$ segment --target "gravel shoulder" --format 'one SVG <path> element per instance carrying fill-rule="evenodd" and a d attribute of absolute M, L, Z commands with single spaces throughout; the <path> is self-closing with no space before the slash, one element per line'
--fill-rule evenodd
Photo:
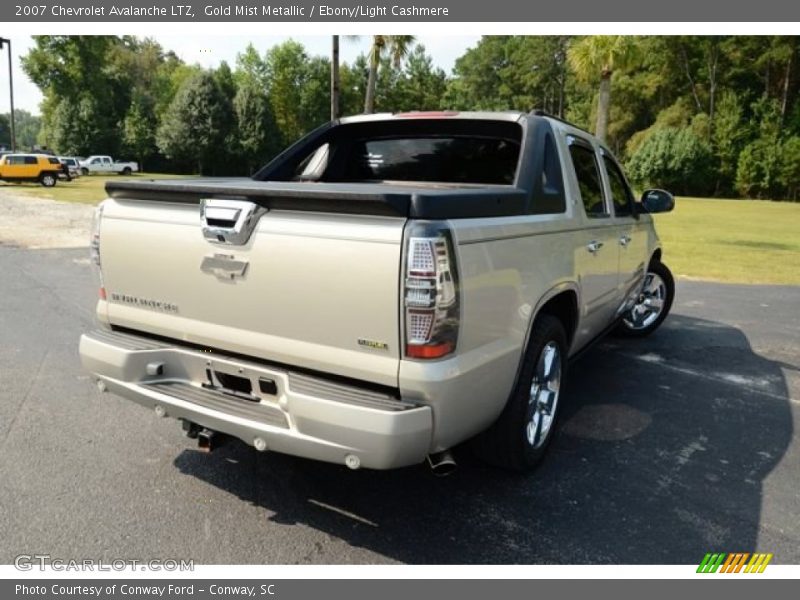
<path fill-rule="evenodd" d="M 88 246 L 90 228 L 94 207 L 90 205 L 43 199 L 17 193 L 0 187 L 0 245 L 13 246 L 33 249 L 75 248 Z"/>

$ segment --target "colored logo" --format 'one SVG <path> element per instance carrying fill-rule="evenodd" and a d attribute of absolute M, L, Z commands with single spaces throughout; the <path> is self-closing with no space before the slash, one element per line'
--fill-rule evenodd
<path fill-rule="evenodd" d="M 773 553 L 707 553 L 697 568 L 697 573 L 763 573 L 769 563 L 773 557 Z"/>

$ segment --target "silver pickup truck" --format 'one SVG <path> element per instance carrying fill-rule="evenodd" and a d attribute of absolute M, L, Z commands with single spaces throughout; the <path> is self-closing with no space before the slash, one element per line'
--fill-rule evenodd
<path fill-rule="evenodd" d="M 90 249 L 99 282 L 98 329 L 81 337 L 80 356 L 101 387 L 153 410 L 157 415 L 181 419 L 186 433 L 208 449 L 225 433 L 257 448 L 357 467 L 388 469 L 428 461 L 443 474 L 455 466 L 449 449 L 469 439 L 482 458 L 498 466 L 521 470 L 533 467 L 544 454 L 556 426 L 568 360 L 609 330 L 638 337 L 653 332 L 668 314 L 675 290 L 649 213 L 671 210 L 675 202 L 668 192 L 649 189 L 637 202 L 613 154 L 587 132 L 541 113 L 436 113 L 359 116 L 328 123 L 291 146 L 252 178 L 108 182 L 108 198 L 97 208 Z"/>

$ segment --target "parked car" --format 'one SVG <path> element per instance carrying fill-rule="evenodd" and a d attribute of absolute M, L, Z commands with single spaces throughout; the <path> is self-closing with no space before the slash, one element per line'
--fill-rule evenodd
<path fill-rule="evenodd" d="M 81 169 L 79 161 L 76 157 L 65 157 L 61 156 L 63 157 L 58 157 L 60 162 L 65 168 L 65 175 L 68 179 L 72 179 L 77 178 L 81 176 Z"/>
<path fill-rule="evenodd" d="M 220 433 L 236 436 L 260 451 L 271 450 L 358 468 L 389 469 L 428 460 L 438 473 L 455 466 L 449 449 L 470 439 L 482 458 L 509 469 L 530 469 L 542 458 L 556 429 L 568 361 L 608 331 L 636 337 L 653 333 L 668 315 L 674 296 L 674 281 L 663 260 L 651 213 L 671 210 L 675 202 L 669 192 L 648 189 L 637 202 L 617 160 L 605 144 L 576 126 L 540 113 L 447 112 L 365 116 L 341 119 L 311 132 L 251 178 L 108 182 L 109 197 L 97 210 L 90 251 L 100 279 L 99 329 L 80 338 L 80 357 L 100 386 L 166 416 L 182 419 L 186 433 L 210 449 Z"/>
<path fill-rule="evenodd" d="M 93 155 L 80 162 L 81 171 L 83 175 L 103 173 L 115 173 L 124 175 L 128 175 L 139 171 L 138 163 L 134 161 L 114 161 L 111 156 L 103 155 Z"/>
<path fill-rule="evenodd" d="M 7 154 L 0 159 L 0 180 L 11 182 L 37 182 L 46 187 L 53 187 L 64 172 L 64 168 L 58 158 L 41 154 L 28 154 L 15 153 Z"/>

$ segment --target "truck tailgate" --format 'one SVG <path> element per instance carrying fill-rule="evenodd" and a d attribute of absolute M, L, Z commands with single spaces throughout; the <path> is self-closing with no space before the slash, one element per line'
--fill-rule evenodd
<path fill-rule="evenodd" d="M 405 217 L 271 210 L 262 216 L 248 242 L 242 246 L 210 243 L 202 235 L 200 209 L 197 204 L 146 201 L 114 197 L 104 202 L 100 236 L 100 255 L 107 300 L 99 309 L 112 325 L 290 365 L 396 387 L 399 362 L 399 273 Z"/>

